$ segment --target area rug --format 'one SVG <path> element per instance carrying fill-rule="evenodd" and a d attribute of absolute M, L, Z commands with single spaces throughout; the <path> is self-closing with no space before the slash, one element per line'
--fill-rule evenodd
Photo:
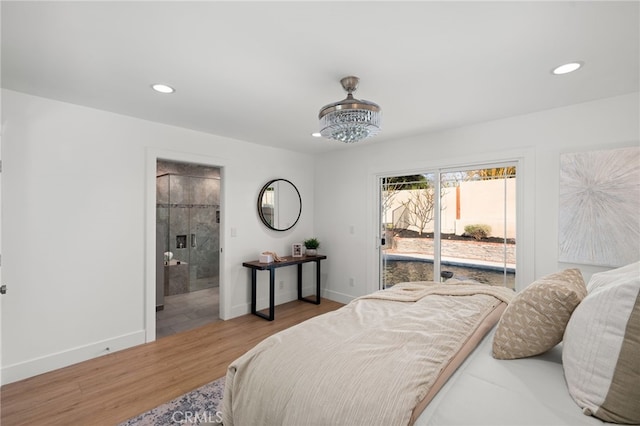
<path fill-rule="evenodd" d="M 225 378 L 223 377 L 157 407 L 125 422 L 118 426 L 163 426 L 176 425 L 221 424 L 221 415 L 219 411 L 222 401 Z"/>

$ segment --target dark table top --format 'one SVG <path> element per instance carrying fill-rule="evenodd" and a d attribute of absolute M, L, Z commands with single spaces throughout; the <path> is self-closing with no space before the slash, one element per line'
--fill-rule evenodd
<path fill-rule="evenodd" d="M 244 262 L 242 265 L 249 268 L 262 270 L 273 269 L 275 268 L 293 265 L 322 260 L 328 257 L 324 255 L 316 255 L 314 256 L 307 256 L 297 257 L 289 256 L 281 257 L 282 261 L 278 262 L 262 263 L 257 260 L 248 262 Z"/>

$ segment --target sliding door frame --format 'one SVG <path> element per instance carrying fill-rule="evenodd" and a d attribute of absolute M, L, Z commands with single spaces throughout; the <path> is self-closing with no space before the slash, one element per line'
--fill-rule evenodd
<path fill-rule="evenodd" d="M 525 149 L 520 151 L 496 153 L 490 153 L 469 158 L 459 158 L 421 164 L 414 164 L 402 169 L 388 170 L 370 170 L 370 178 L 372 193 L 371 201 L 377 204 L 371 211 L 375 212 L 370 229 L 371 235 L 375 243 L 367 262 L 370 266 L 369 271 L 373 272 L 370 282 L 369 292 L 378 291 L 381 281 L 382 266 L 381 257 L 381 225 L 382 221 L 381 202 L 381 182 L 383 177 L 415 175 L 430 172 L 437 173 L 436 190 L 439 194 L 440 184 L 440 173 L 447 171 L 498 167 L 507 164 L 515 165 L 517 171 L 516 188 L 516 232 L 517 238 L 515 291 L 523 289 L 534 280 L 535 272 L 535 181 L 534 177 L 535 167 L 535 153 L 533 149 Z M 434 238 L 434 278 L 441 268 L 436 271 L 436 262 L 440 263 L 440 245 L 438 240 Z M 434 227 L 440 232 L 440 214 L 435 217 Z M 435 207 L 439 212 L 441 207 L 439 197 L 435 197 L 436 201 Z"/>

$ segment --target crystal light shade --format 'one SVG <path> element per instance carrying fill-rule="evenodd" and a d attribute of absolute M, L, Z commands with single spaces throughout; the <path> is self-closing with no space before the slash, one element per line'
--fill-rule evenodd
<path fill-rule="evenodd" d="M 324 106 L 319 112 L 320 134 L 325 138 L 338 140 L 347 143 L 356 142 L 363 139 L 374 136 L 380 132 L 381 128 L 381 108 L 376 104 L 369 101 L 355 99 L 352 94 L 356 90 L 359 79 L 353 76 L 342 78 L 341 83 L 343 87 L 348 93 L 347 98 L 341 101 Z"/>

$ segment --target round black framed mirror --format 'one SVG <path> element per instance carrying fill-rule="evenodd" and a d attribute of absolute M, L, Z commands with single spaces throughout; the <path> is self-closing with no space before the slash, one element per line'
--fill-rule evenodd
<path fill-rule="evenodd" d="M 301 216 L 302 208 L 302 202 L 300 194 L 295 185 L 286 179 L 273 179 L 263 186 L 258 196 L 257 205 L 258 213 L 263 223 L 269 228 L 276 231 L 285 231 L 290 229 L 295 226 Z"/>

